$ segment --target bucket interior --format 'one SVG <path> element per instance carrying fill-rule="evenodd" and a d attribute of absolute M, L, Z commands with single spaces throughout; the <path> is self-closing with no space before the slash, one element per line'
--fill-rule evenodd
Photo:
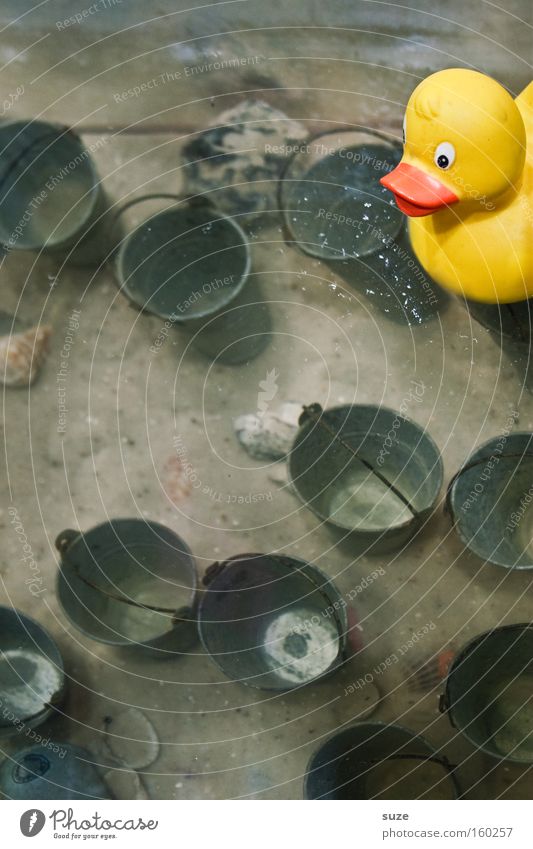
<path fill-rule="evenodd" d="M 174 626 L 172 612 L 181 610 L 191 604 L 195 588 L 195 576 L 193 558 L 184 543 L 169 530 L 161 526 L 133 520 L 124 520 L 100 526 L 79 537 L 63 556 L 58 587 L 60 600 L 68 616 L 80 630 L 97 640 L 114 644 L 137 644 L 150 643 L 172 631 Z"/>
<path fill-rule="evenodd" d="M 94 208 L 98 187 L 90 155 L 76 136 L 62 128 L 38 122 L 27 124 L 18 122 L 3 129 L 0 136 L 0 242 L 11 249 L 15 248 L 28 250 L 60 246 L 75 236 L 81 236 Z"/>
<path fill-rule="evenodd" d="M 440 455 L 432 441 L 415 425 L 392 411 L 370 407 L 352 407 L 327 411 L 323 418 L 327 428 L 315 422 L 307 422 L 299 431 L 290 455 L 291 477 L 303 500 L 322 517 L 348 530 L 378 533 L 408 524 L 415 516 L 431 508 L 440 490 L 442 475 Z"/>
<path fill-rule="evenodd" d="M 451 504 L 458 531 L 465 544 L 480 557 L 490 562 L 510 568 L 533 568 L 533 537 L 531 519 L 533 515 L 533 434 L 514 434 L 507 438 L 502 437 L 490 441 L 475 452 L 458 475 L 451 490 Z"/>
<path fill-rule="evenodd" d="M 496 630 L 479 638 L 458 657 L 450 671 L 448 681 L 448 700 L 453 723 L 477 745 L 496 756 L 529 763 L 533 762 L 533 627 L 512 626 Z"/>
<path fill-rule="evenodd" d="M 201 605 L 199 627 L 204 644 L 213 658 L 230 678 L 260 688 L 276 690 L 291 689 L 318 678 L 335 666 L 342 651 L 345 629 L 338 615 L 327 610 L 335 603 L 341 608 L 338 594 L 333 585 L 317 570 L 291 558 L 260 555 L 228 564 L 211 582 Z"/>
<path fill-rule="evenodd" d="M 310 761 L 306 777 L 306 798 L 311 799 L 335 799 L 339 800 L 362 799 L 454 799 L 456 794 L 455 785 L 446 766 L 435 757 L 434 749 L 423 739 L 400 727 L 369 723 L 349 728 L 331 738 L 317 751 Z"/>
<path fill-rule="evenodd" d="M 55 645 L 45 632 L 34 622 L 12 609 L 0 608 L 0 692 L 1 696 L 0 731 L 16 732 L 19 725 L 39 716 L 63 689 L 64 677 L 62 662 Z"/>
<path fill-rule="evenodd" d="M 168 318 L 178 324 L 214 314 L 228 304 L 242 287 L 248 271 L 249 257 L 248 246 L 240 229 L 229 218 L 220 218 L 218 213 L 192 205 L 172 208 L 152 216 L 136 228 L 123 242 L 117 257 L 119 278 L 129 298 L 149 312 Z"/>

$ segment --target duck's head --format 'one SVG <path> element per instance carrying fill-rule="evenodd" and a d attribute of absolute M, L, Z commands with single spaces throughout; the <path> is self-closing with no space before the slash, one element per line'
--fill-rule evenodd
<path fill-rule="evenodd" d="M 450 69 L 435 73 L 418 85 L 408 101 L 404 122 L 404 153 L 401 163 L 379 182 L 393 192 L 399 208 L 408 216 L 421 216 L 431 214 L 446 206 L 465 201 L 483 208 L 494 208 L 492 201 L 518 183 L 524 166 L 526 137 L 522 116 L 511 95 L 498 83 L 486 75 L 466 69 Z"/>

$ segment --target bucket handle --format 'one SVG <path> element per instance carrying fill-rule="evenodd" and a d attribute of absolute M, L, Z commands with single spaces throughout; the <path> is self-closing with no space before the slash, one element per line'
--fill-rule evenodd
<path fill-rule="evenodd" d="M 134 607 L 152 612 L 156 612 L 170 617 L 172 621 L 172 626 L 176 627 L 185 621 L 190 622 L 196 620 L 195 606 L 185 606 L 178 609 L 142 604 L 136 601 L 106 590 L 91 581 L 86 576 L 82 575 L 76 565 L 68 563 L 80 581 L 90 588 L 115 601 L 121 603 Z M 56 540 L 56 547 L 62 555 L 66 554 L 71 546 L 75 539 L 81 536 L 80 532 L 68 529 L 59 534 Z M 62 560 L 62 566 L 67 564 Z"/>
<path fill-rule="evenodd" d="M 380 758 L 359 762 L 364 765 L 374 766 L 390 760 L 419 760 L 429 762 L 433 762 L 446 767 L 450 771 L 454 771 L 457 767 L 457 765 L 451 765 L 446 756 L 403 753 L 399 753 L 385 757 L 387 758 L 379 759 Z"/>
<path fill-rule="evenodd" d="M 456 776 L 457 764 L 451 764 L 445 755 L 427 755 L 406 753 L 404 754 L 400 753 L 391 755 L 385 758 L 362 762 L 362 765 L 371 767 L 379 765 L 385 761 L 396 760 L 418 760 L 426 762 L 435 763 L 445 768 L 453 782 L 456 789 L 460 792 L 460 787 L 458 784 Z"/>
<path fill-rule="evenodd" d="M 448 692 L 440 693 L 438 704 L 438 709 L 441 714 L 446 716 L 450 724 L 454 728 L 458 727 L 454 723 L 453 715 L 450 709 L 451 705 L 448 698 Z"/>
<path fill-rule="evenodd" d="M 80 536 L 80 532 L 72 529 L 67 529 L 63 531 L 56 537 L 55 544 L 56 549 L 61 553 L 59 554 L 65 554 L 71 546 L 76 538 Z"/>
<path fill-rule="evenodd" d="M 197 206 L 213 207 L 213 202 L 201 195 L 181 195 L 172 193 L 156 192 L 146 194 L 133 198 L 121 205 L 118 209 L 111 213 L 109 221 L 107 261 L 110 262 L 116 250 L 116 245 L 113 236 L 116 226 L 120 218 L 126 211 L 139 204 L 151 200 L 156 200 L 161 199 L 173 200 L 179 203 L 187 203 Z"/>

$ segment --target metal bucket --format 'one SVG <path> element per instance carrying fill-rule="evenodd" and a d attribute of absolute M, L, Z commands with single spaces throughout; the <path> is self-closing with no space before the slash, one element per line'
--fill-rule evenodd
<path fill-rule="evenodd" d="M 353 130 L 318 135 L 300 146 L 287 165 L 280 184 L 280 205 L 289 237 L 304 253 L 317 258 L 333 261 L 364 257 L 377 251 L 398 235 L 404 222 L 404 217 L 379 182 L 379 178 L 394 168 L 401 160 L 401 147 L 380 133 Z"/>
<path fill-rule="evenodd" d="M 304 408 L 300 421 L 300 426 L 289 456 L 289 473 L 294 487 L 301 500 L 319 517 L 345 533 L 349 532 L 353 541 L 361 551 L 388 551 L 403 545 L 421 528 L 432 512 L 441 488 L 443 476 L 442 460 L 434 442 L 423 429 L 396 411 L 371 405 L 343 406 L 323 411 L 319 404 Z"/>
<path fill-rule="evenodd" d="M 62 702 L 65 694 L 65 677 L 62 657 L 56 644 L 45 630 L 36 622 L 17 610 L 7 607 L 0 607 L 0 736 L 22 734 L 39 725 L 52 715 Z"/>
<path fill-rule="evenodd" d="M 63 255 L 68 253 L 68 261 L 78 265 L 97 264 L 104 258 L 104 233 L 107 227 L 103 219 L 108 203 L 89 152 L 75 132 L 67 127 L 39 121 L 17 121 L 7 123 L 0 127 L 0 243 L 6 251 L 17 250 L 36 251 Z"/>
<path fill-rule="evenodd" d="M 95 758 L 85 749 L 67 743 L 47 741 L 45 745 L 34 746 L 17 752 L 4 760 L 0 766 L 0 793 L 9 799 L 17 800 L 70 800 L 111 799 L 112 795 L 93 764 Z M 39 820 L 35 820 L 34 829 L 24 831 L 25 837 L 38 834 Z"/>
<path fill-rule="evenodd" d="M 374 722 L 356 724 L 332 736 L 312 756 L 308 765 L 304 783 L 304 798 L 309 799 L 349 800 L 364 799 L 455 799 L 459 794 L 459 788 L 452 768 L 445 757 L 439 755 L 431 744 L 422 737 L 400 726 Z"/>
<path fill-rule="evenodd" d="M 207 588 L 200 604 L 198 622 L 201 640 L 209 655 L 229 678 L 257 688 L 278 691 L 290 690 L 319 679 L 335 670 L 345 658 L 347 625 L 346 605 L 334 584 L 315 566 L 295 558 L 273 554 L 243 554 L 211 567 L 204 580 Z"/>
<path fill-rule="evenodd" d="M 464 545 L 484 561 L 510 569 L 533 569 L 533 544 L 530 519 L 533 502 L 533 433 L 515 433 L 494 438 L 485 443 L 474 452 L 452 480 L 448 488 L 447 505 L 456 529 Z"/>
<path fill-rule="evenodd" d="M 235 220 L 224 215 L 203 199 L 192 200 L 170 195 L 148 195 L 133 200 L 123 206 L 118 216 L 135 206 L 165 199 L 173 202 L 170 207 L 147 217 L 117 244 L 114 253 L 115 275 L 122 292 L 139 308 L 187 331 L 196 347 L 204 354 L 227 364 L 238 364 L 252 359 L 260 353 L 269 341 L 270 317 L 267 305 L 263 303 L 256 283 L 250 288 L 248 284 L 251 261 L 249 246 L 245 234 Z"/>
<path fill-rule="evenodd" d="M 446 297 L 424 272 L 411 248 L 406 226 L 406 218 L 378 180 L 399 164 L 403 149 L 384 135 L 371 131 L 347 130 L 321 134 L 302 144 L 288 162 L 279 184 L 279 206 L 282 211 L 286 244 L 297 246 L 303 253 L 325 261 L 334 273 L 341 276 L 391 320 L 402 323 L 420 324 L 434 317 Z"/>
<path fill-rule="evenodd" d="M 98 526 L 85 533 L 68 530 L 57 536 L 56 547 L 62 553 L 57 585 L 58 598 L 67 617 L 83 633 L 93 639 L 113 646 L 140 649 L 163 658 L 186 652 L 197 639 L 195 616 L 197 579 L 194 559 L 187 545 L 171 530 L 158 523 L 135 519 L 116 519 Z"/>
<path fill-rule="evenodd" d="M 448 672 L 445 692 L 441 698 L 441 711 L 446 712 L 452 725 L 477 747 L 497 758 L 523 763 L 533 763 L 533 625 L 528 623 L 505 626 L 479 635 L 466 645 L 457 655 Z"/>

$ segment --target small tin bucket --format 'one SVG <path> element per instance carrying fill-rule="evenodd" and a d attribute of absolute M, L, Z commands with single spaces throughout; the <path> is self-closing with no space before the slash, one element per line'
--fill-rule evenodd
<path fill-rule="evenodd" d="M 445 692 L 441 698 L 440 711 L 446 712 L 451 724 L 478 748 L 497 758 L 523 763 L 533 763 L 533 625 L 528 623 L 505 626 L 479 635 L 467 644 L 457 655 L 448 672 Z"/>
<path fill-rule="evenodd" d="M 49 718 L 62 703 L 65 693 L 65 676 L 62 658 L 58 648 L 47 632 L 36 622 L 15 609 L 2 606 L 0 610 L 0 737 L 24 732 L 39 725 Z"/>
<path fill-rule="evenodd" d="M 401 159 L 401 147 L 380 133 L 350 130 L 318 135 L 300 147 L 288 163 L 280 181 L 280 203 L 288 239 L 297 244 L 302 252 L 317 258 L 333 261 L 364 257 L 377 251 L 400 233 L 405 219 L 390 196 L 378 180 L 395 167 Z"/>
<path fill-rule="evenodd" d="M 524 570 L 533 568 L 533 542 L 531 530 L 531 518 L 533 507 L 533 433 L 515 433 L 510 435 L 493 438 L 478 448 L 453 478 L 448 488 L 447 507 L 463 544 L 484 561 L 510 569 Z"/>
<path fill-rule="evenodd" d="M 315 566 L 295 558 L 273 554 L 243 554 L 209 568 L 204 580 L 207 587 L 200 604 L 198 621 L 201 640 L 209 655 L 229 678 L 256 688 L 275 691 L 287 691 L 315 681 L 336 669 L 345 660 L 347 624 L 346 605 L 334 584 Z"/>
<path fill-rule="evenodd" d="M 452 768 L 445 757 L 439 755 L 427 740 L 400 726 L 374 722 L 356 724 L 332 736 L 314 753 L 309 762 L 304 782 L 304 798 L 309 799 L 349 800 L 364 799 L 455 799 L 459 794 L 459 788 Z"/>
<path fill-rule="evenodd" d="M 114 271 L 121 290 L 135 306 L 187 331 L 196 347 L 207 356 L 228 364 L 241 363 L 256 357 L 269 341 L 269 309 L 261 301 L 256 283 L 251 289 L 248 285 L 251 261 L 249 246 L 244 232 L 235 220 L 218 212 L 204 199 L 182 199 L 176 196 L 162 194 L 144 196 L 130 201 L 119 210 L 117 218 L 133 207 L 164 199 L 172 202 L 171 206 L 144 219 L 116 245 L 114 253 Z"/>
<path fill-rule="evenodd" d="M 15 250 L 36 251 L 63 255 L 68 253 L 68 261 L 78 265 L 97 264 L 104 258 L 103 243 L 107 225 L 103 220 L 108 207 L 108 202 L 90 155 L 77 134 L 69 128 L 40 121 L 13 121 L 0 126 L 0 242 L 6 251 Z"/>
<path fill-rule="evenodd" d="M 318 135 L 300 147 L 287 164 L 279 183 L 279 206 L 282 211 L 286 244 L 297 246 L 303 253 L 325 261 L 335 275 L 339 275 L 389 319 L 398 323 L 416 325 L 434 318 L 445 299 L 443 292 L 424 272 L 412 250 L 406 227 L 406 218 L 378 180 L 400 163 L 402 147 L 381 134 L 370 131 L 347 130 Z"/>
<path fill-rule="evenodd" d="M 84 749 L 70 744 L 48 740 L 46 743 L 24 749 L 6 758 L 0 766 L 0 793 L 12 800 L 69 800 L 112 799 L 110 792 L 94 766 L 94 757 Z M 21 819 L 21 828 L 26 836 L 36 836 L 39 831 L 40 819 L 35 819 L 33 826 L 27 821 L 25 830 Z M 39 811 L 27 811 L 28 817 L 31 813 L 40 814 Z"/>
<path fill-rule="evenodd" d="M 441 488 L 443 476 L 442 460 L 434 442 L 423 429 L 396 411 L 371 405 L 343 406 L 324 411 L 316 404 L 305 408 L 300 420 L 300 425 L 289 456 L 289 472 L 294 488 L 304 504 L 322 519 L 350 536 L 362 551 L 388 551 L 403 545 L 420 529 L 432 512 Z"/>
<path fill-rule="evenodd" d="M 61 556 L 57 587 L 58 597 L 65 613 L 74 626 L 90 638 L 113 646 L 140 649 L 163 658 L 186 652 L 197 639 L 195 616 L 197 579 L 194 559 L 187 545 L 172 531 L 158 523 L 135 519 L 117 519 L 97 526 L 86 533 L 68 530 L 61 533 L 55 542 Z"/>

